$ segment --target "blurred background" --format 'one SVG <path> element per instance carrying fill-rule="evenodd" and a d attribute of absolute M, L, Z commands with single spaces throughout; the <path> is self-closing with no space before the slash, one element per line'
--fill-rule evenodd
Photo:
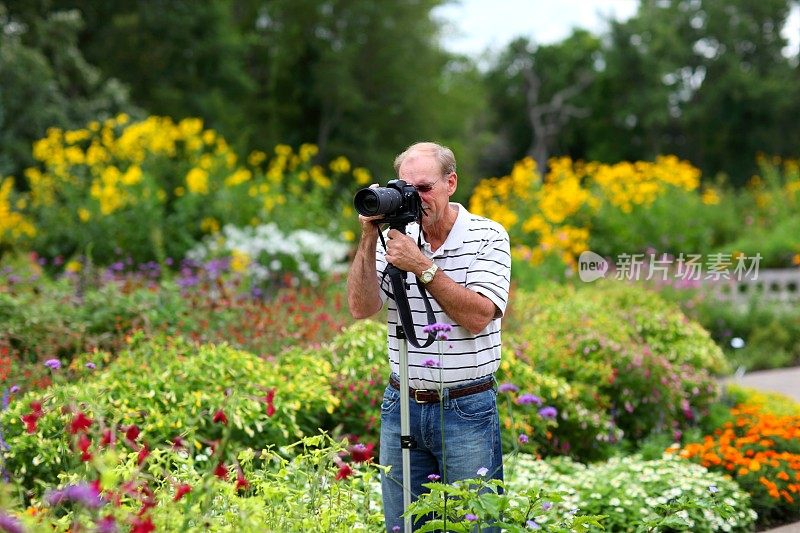
<path fill-rule="evenodd" d="M 69 480 L 103 478 L 112 466 L 88 466 L 92 452 L 117 467 L 117 453 L 90 444 L 83 432 L 91 426 L 96 442 L 124 444 L 136 452 L 124 470 L 136 480 L 151 448 L 164 464 L 151 468 L 162 505 L 151 514 L 161 530 L 187 531 L 187 517 L 219 522 L 251 519 L 263 530 L 264 510 L 302 522 L 318 504 L 303 499 L 320 463 L 290 482 L 276 478 L 275 492 L 260 476 L 272 467 L 238 450 L 287 445 L 322 429 L 350 441 L 377 446 L 378 406 L 386 375 L 384 321 L 353 321 L 346 307 L 344 277 L 360 230 L 351 201 L 358 188 L 392 179 L 394 156 L 415 141 L 434 140 L 452 147 L 459 163 L 456 201 L 505 225 L 512 240 L 512 297 L 504 319 L 503 361 L 497 377 L 547 401 L 547 415 L 508 399 L 503 416 L 504 449 L 587 461 L 637 453 L 631 481 L 601 489 L 570 473 L 586 494 L 568 505 L 610 516 L 607 531 L 623 530 L 677 484 L 675 473 L 661 474 L 656 484 L 639 491 L 642 456 L 659 460 L 669 444 L 687 446 L 681 453 L 728 478 L 692 477 L 701 495 L 716 486 L 739 513 L 739 531 L 750 531 L 756 509 L 759 527 L 800 519 L 797 435 L 800 407 L 784 398 L 718 387 L 733 375 L 800 364 L 800 0 L 462 0 L 224 0 L 186 1 L 0 0 L 0 459 L 11 490 L 0 484 L 0 502 L 32 525 L 59 520 L 63 530 L 89 529 L 89 521 L 41 503 L 45 489 Z M 171 491 L 174 477 L 217 500 L 188 514 Z M 612 266 L 605 280 L 581 282 L 580 256 L 590 250 Z M 720 457 L 696 446 L 735 426 L 742 441 L 720 436 Z M 329 509 L 348 532 L 362 504 Z M 150 506 L 135 499 L 116 518 L 137 522 Z M 203 452 L 185 473 L 183 443 Z M 205 482 L 237 473 L 236 490 Z M 698 525 L 711 521 L 702 504 L 690 508 Z M 96 423 L 68 415 L 90 405 Z M 623 267 L 622 257 L 641 261 L 640 276 Z M 343 477 L 337 450 L 330 479 Z M 363 461 L 373 447 L 359 449 L 349 464 Z M 363 520 L 382 531 L 380 512 Z M 257 493 L 276 495 L 267 503 L 249 498 Z M 140 429 L 147 445 L 133 447 Z M 794 453 L 778 465 L 775 453 Z M 681 268 L 693 257 L 699 270 Z M 767 404 L 770 416 L 751 414 Z M 599 485 L 615 477 L 600 472 Z M 275 531 L 294 529 L 270 521 Z"/>

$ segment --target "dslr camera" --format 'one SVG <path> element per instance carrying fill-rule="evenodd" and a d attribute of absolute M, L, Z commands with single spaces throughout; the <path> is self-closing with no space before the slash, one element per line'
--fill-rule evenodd
<path fill-rule="evenodd" d="M 383 221 L 393 227 L 403 227 L 410 222 L 420 222 L 423 214 L 421 199 L 415 187 L 400 179 L 389 180 L 386 187 L 375 187 L 359 189 L 354 198 L 354 206 L 357 212 L 364 216 L 373 216 L 384 215 Z"/>

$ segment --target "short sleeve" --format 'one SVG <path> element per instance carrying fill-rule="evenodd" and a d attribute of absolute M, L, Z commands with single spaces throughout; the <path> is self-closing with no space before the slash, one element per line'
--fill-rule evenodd
<path fill-rule="evenodd" d="M 505 312 L 509 294 L 511 271 L 510 240 L 504 228 L 498 224 L 494 224 L 484 232 L 480 248 L 468 270 L 466 280 L 466 287 L 489 298 L 496 306 L 499 311 L 494 318 L 501 318 Z"/>

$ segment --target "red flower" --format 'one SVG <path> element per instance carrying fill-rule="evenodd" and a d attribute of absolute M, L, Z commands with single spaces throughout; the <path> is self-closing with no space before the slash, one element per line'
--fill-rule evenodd
<path fill-rule="evenodd" d="M 224 412 L 220 409 L 215 412 L 213 416 L 212 421 L 215 423 L 222 423 L 223 425 L 227 425 L 228 421 L 228 420 Z"/>
<path fill-rule="evenodd" d="M 134 442 L 137 440 L 140 434 L 140 430 L 135 424 L 131 424 L 126 431 L 126 438 L 131 441 Z"/>
<path fill-rule="evenodd" d="M 92 419 L 88 418 L 83 412 L 79 412 L 72 420 L 69 427 L 69 431 L 71 434 L 75 434 L 79 432 L 86 431 L 90 427 L 92 423 Z"/>
<path fill-rule="evenodd" d="M 177 450 L 178 449 L 182 449 L 186 446 L 183 440 L 180 436 L 177 436 L 172 439 L 172 448 Z"/>
<path fill-rule="evenodd" d="M 88 449 L 91 445 L 91 441 L 85 433 L 81 433 L 77 441 L 78 449 L 82 452 L 81 456 L 81 460 L 85 462 L 91 460 L 92 456 L 88 451 Z"/>
<path fill-rule="evenodd" d="M 353 472 L 349 465 L 345 464 L 342 464 L 339 469 L 336 475 L 336 480 L 342 480 L 347 478 L 352 475 Z"/>
<path fill-rule="evenodd" d="M 250 484 L 249 483 L 246 479 L 241 471 L 239 471 L 237 477 L 236 485 L 235 486 L 237 491 L 239 490 L 243 490 L 248 488 Z"/>
<path fill-rule="evenodd" d="M 42 406 L 41 402 L 36 401 L 32 401 L 30 404 L 31 410 L 32 408 L 33 413 L 40 417 L 43 415 Z"/>
<path fill-rule="evenodd" d="M 227 480 L 228 475 L 228 471 L 223 462 L 220 462 L 214 470 L 214 475 L 223 480 Z"/>
<path fill-rule="evenodd" d="M 28 414 L 21 417 L 26 426 L 26 431 L 31 434 L 36 432 L 37 426 L 37 422 L 40 416 L 35 412 Z"/>
<path fill-rule="evenodd" d="M 181 499 L 184 495 L 188 494 L 192 490 L 190 485 L 186 484 L 181 484 L 177 486 L 175 495 L 172 501 L 177 501 Z"/>
<path fill-rule="evenodd" d="M 274 398 L 277 390 L 273 388 L 268 390 L 264 400 L 267 406 L 266 410 L 268 417 L 272 417 L 276 411 L 274 405 Z"/>
<path fill-rule="evenodd" d="M 114 433 L 111 429 L 107 428 L 103 430 L 100 442 L 100 446 L 105 447 L 114 443 L 115 441 L 115 437 Z"/>
<path fill-rule="evenodd" d="M 359 443 L 351 446 L 350 451 L 351 456 L 354 461 L 359 463 L 363 462 L 367 462 L 371 460 L 373 456 L 373 452 L 374 444 L 371 443 L 366 445 Z"/>
<path fill-rule="evenodd" d="M 150 454 L 150 451 L 147 445 L 143 445 L 140 450 L 138 455 L 137 464 L 140 465 L 143 463 Z"/>
<path fill-rule="evenodd" d="M 134 517 L 131 524 L 131 533 L 149 533 L 155 530 L 155 527 L 150 517 L 143 518 L 139 517 Z"/>

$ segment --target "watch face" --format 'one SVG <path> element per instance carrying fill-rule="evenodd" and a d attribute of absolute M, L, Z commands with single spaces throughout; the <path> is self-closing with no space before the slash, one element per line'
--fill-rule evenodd
<path fill-rule="evenodd" d="M 426 271 L 422 273 L 422 275 L 421 279 L 424 283 L 428 283 L 432 280 L 433 276 L 431 272 L 427 271 Z"/>

